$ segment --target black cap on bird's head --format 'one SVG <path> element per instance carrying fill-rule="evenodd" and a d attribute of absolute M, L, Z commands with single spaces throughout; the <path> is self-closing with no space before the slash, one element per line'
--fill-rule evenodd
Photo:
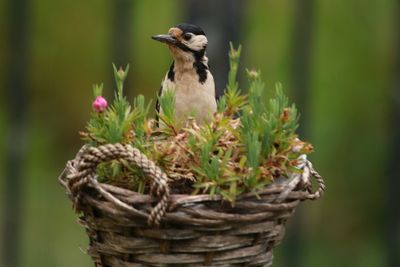
<path fill-rule="evenodd" d="M 165 43 L 171 48 L 178 48 L 186 52 L 204 52 L 207 46 L 208 41 L 203 30 L 199 27 L 193 24 L 181 23 L 169 29 L 168 34 L 164 34 L 152 36 L 152 39 Z"/>

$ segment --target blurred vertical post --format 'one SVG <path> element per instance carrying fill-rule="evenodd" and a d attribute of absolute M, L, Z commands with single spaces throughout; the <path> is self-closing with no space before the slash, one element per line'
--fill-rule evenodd
<path fill-rule="evenodd" d="M 301 113 L 300 129 L 299 129 L 301 136 L 307 136 L 309 112 L 311 70 L 313 32 L 314 14 L 314 0 L 307 0 L 303 1 L 294 1 L 294 20 L 292 42 L 290 74 L 291 80 L 291 86 L 295 102 Z"/>
<path fill-rule="evenodd" d="M 399 163 L 400 159 L 399 155 L 400 147 L 400 129 L 399 125 L 400 119 L 400 40 L 400 2 L 395 0 L 394 17 L 395 43 L 394 47 L 395 51 L 394 50 L 393 85 L 391 95 L 391 100 L 389 112 L 389 156 L 386 164 L 387 168 L 386 172 L 388 180 L 387 192 L 388 192 L 385 218 L 387 218 L 386 225 L 384 228 L 386 240 L 387 262 L 387 267 L 395 267 L 400 266 L 400 215 L 399 197 L 400 189 L 400 167 Z"/>
<path fill-rule="evenodd" d="M 3 239 L 2 250 L 2 266 L 13 267 L 20 266 L 20 251 L 22 212 L 23 169 L 24 145 L 26 128 L 27 90 L 27 68 L 28 40 L 27 36 L 28 10 L 28 0 L 10 0 L 8 4 L 9 9 L 8 32 L 8 72 L 6 76 L 6 82 L 8 105 L 8 133 L 6 143 L 6 156 L 4 190 L 4 215 L 3 213 L 4 221 L 2 232 Z"/>
<path fill-rule="evenodd" d="M 300 123 L 301 126 L 299 130 L 300 135 L 306 138 L 308 136 L 310 96 L 311 64 L 313 34 L 314 10 L 314 0 L 306 0 L 304 1 L 294 1 L 294 20 L 292 41 L 290 74 L 291 86 L 295 102 L 299 109 L 301 114 Z M 300 208 L 291 220 L 291 227 L 286 236 L 284 264 L 286 266 L 295 267 L 302 266 L 302 253 L 301 249 L 303 245 L 304 239 L 302 235 L 302 225 L 303 217 Z"/>
<path fill-rule="evenodd" d="M 229 68 L 229 61 L 228 56 L 229 46 L 229 42 L 233 42 L 234 46 L 238 46 L 240 37 L 243 13 L 243 9 L 246 1 L 234 0 L 223 0 L 219 1 L 205 0 L 187 0 L 182 3 L 186 5 L 187 15 L 187 22 L 198 25 L 204 29 L 207 35 L 209 42 L 208 53 L 211 72 L 212 72 L 215 80 L 216 88 L 216 95 L 221 96 L 224 92 L 225 86 L 227 82 L 227 76 Z"/>
<path fill-rule="evenodd" d="M 124 68 L 131 61 L 132 41 L 133 9 L 134 1 L 128 0 L 113 0 L 112 3 L 112 22 L 110 39 L 111 49 L 111 53 L 112 61 L 116 66 L 118 68 L 122 66 Z M 127 91 L 126 94 L 131 93 Z M 111 80 L 114 80 L 113 76 Z"/>

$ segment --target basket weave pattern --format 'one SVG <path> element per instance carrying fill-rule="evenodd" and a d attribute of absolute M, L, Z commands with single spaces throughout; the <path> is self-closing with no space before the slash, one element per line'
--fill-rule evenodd
<path fill-rule="evenodd" d="M 302 173 L 292 175 L 288 178 L 270 185 L 255 196 L 249 193 L 239 197 L 233 207 L 219 196 L 211 197 L 207 195 L 186 195 L 170 194 L 165 173 L 138 150 L 128 145 L 115 144 L 91 148 L 83 147 L 74 160 L 68 162 L 66 168 L 59 178 L 72 201 L 77 212 L 82 212 L 79 221 L 85 228 L 90 240 L 88 252 L 97 267 L 176 266 L 270 266 L 272 262 L 272 250 L 283 238 L 286 222 L 300 202 L 307 199 L 317 199 L 321 197 L 325 189 L 324 181 L 313 168 L 310 162 L 304 158 L 300 166 Z M 98 182 L 95 173 L 96 168 L 99 163 L 115 159 L 123 159 L 140 167 L 151 180 L 151 195 L 146 195 Z M 312 192 L 310 177 L 315 178 L 319 186 L 316 191 Z"/>

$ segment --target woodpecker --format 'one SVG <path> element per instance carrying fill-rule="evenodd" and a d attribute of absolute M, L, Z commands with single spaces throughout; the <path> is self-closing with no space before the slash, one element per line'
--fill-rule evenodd
<path fill-rule="evenodd" d="M 185 120 L 189 116 L 194 115 L 196 122 L 201 124 L 208 121 L 212 115 L 217 109 L 214 79 L 209 69 L 206 51 L 208 40 L 203 30 L 199 27 L 195 25 L 185 23 L 181 23 L 169 29 L 168 34 L 164 34 L 152 36 L 152 39 L 166 44 L 172 55 L 173 61 L 167 73 L 162 81 L 159 96 L 166 90 L 174 90 L 176 99 L 175 113 L 178 120 Z M 161 112 L 159 104 L 157 100 L 156 107 L 157 112 Z"/>

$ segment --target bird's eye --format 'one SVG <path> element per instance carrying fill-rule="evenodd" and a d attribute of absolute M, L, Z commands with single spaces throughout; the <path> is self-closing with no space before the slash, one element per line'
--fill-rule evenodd
<path fill-rule="evenodd" d="M 192 37 L 192 35 L 188 33 L 187 33 L 183 35 L 183 38 L 187 41 L 191 39 Z"/>

